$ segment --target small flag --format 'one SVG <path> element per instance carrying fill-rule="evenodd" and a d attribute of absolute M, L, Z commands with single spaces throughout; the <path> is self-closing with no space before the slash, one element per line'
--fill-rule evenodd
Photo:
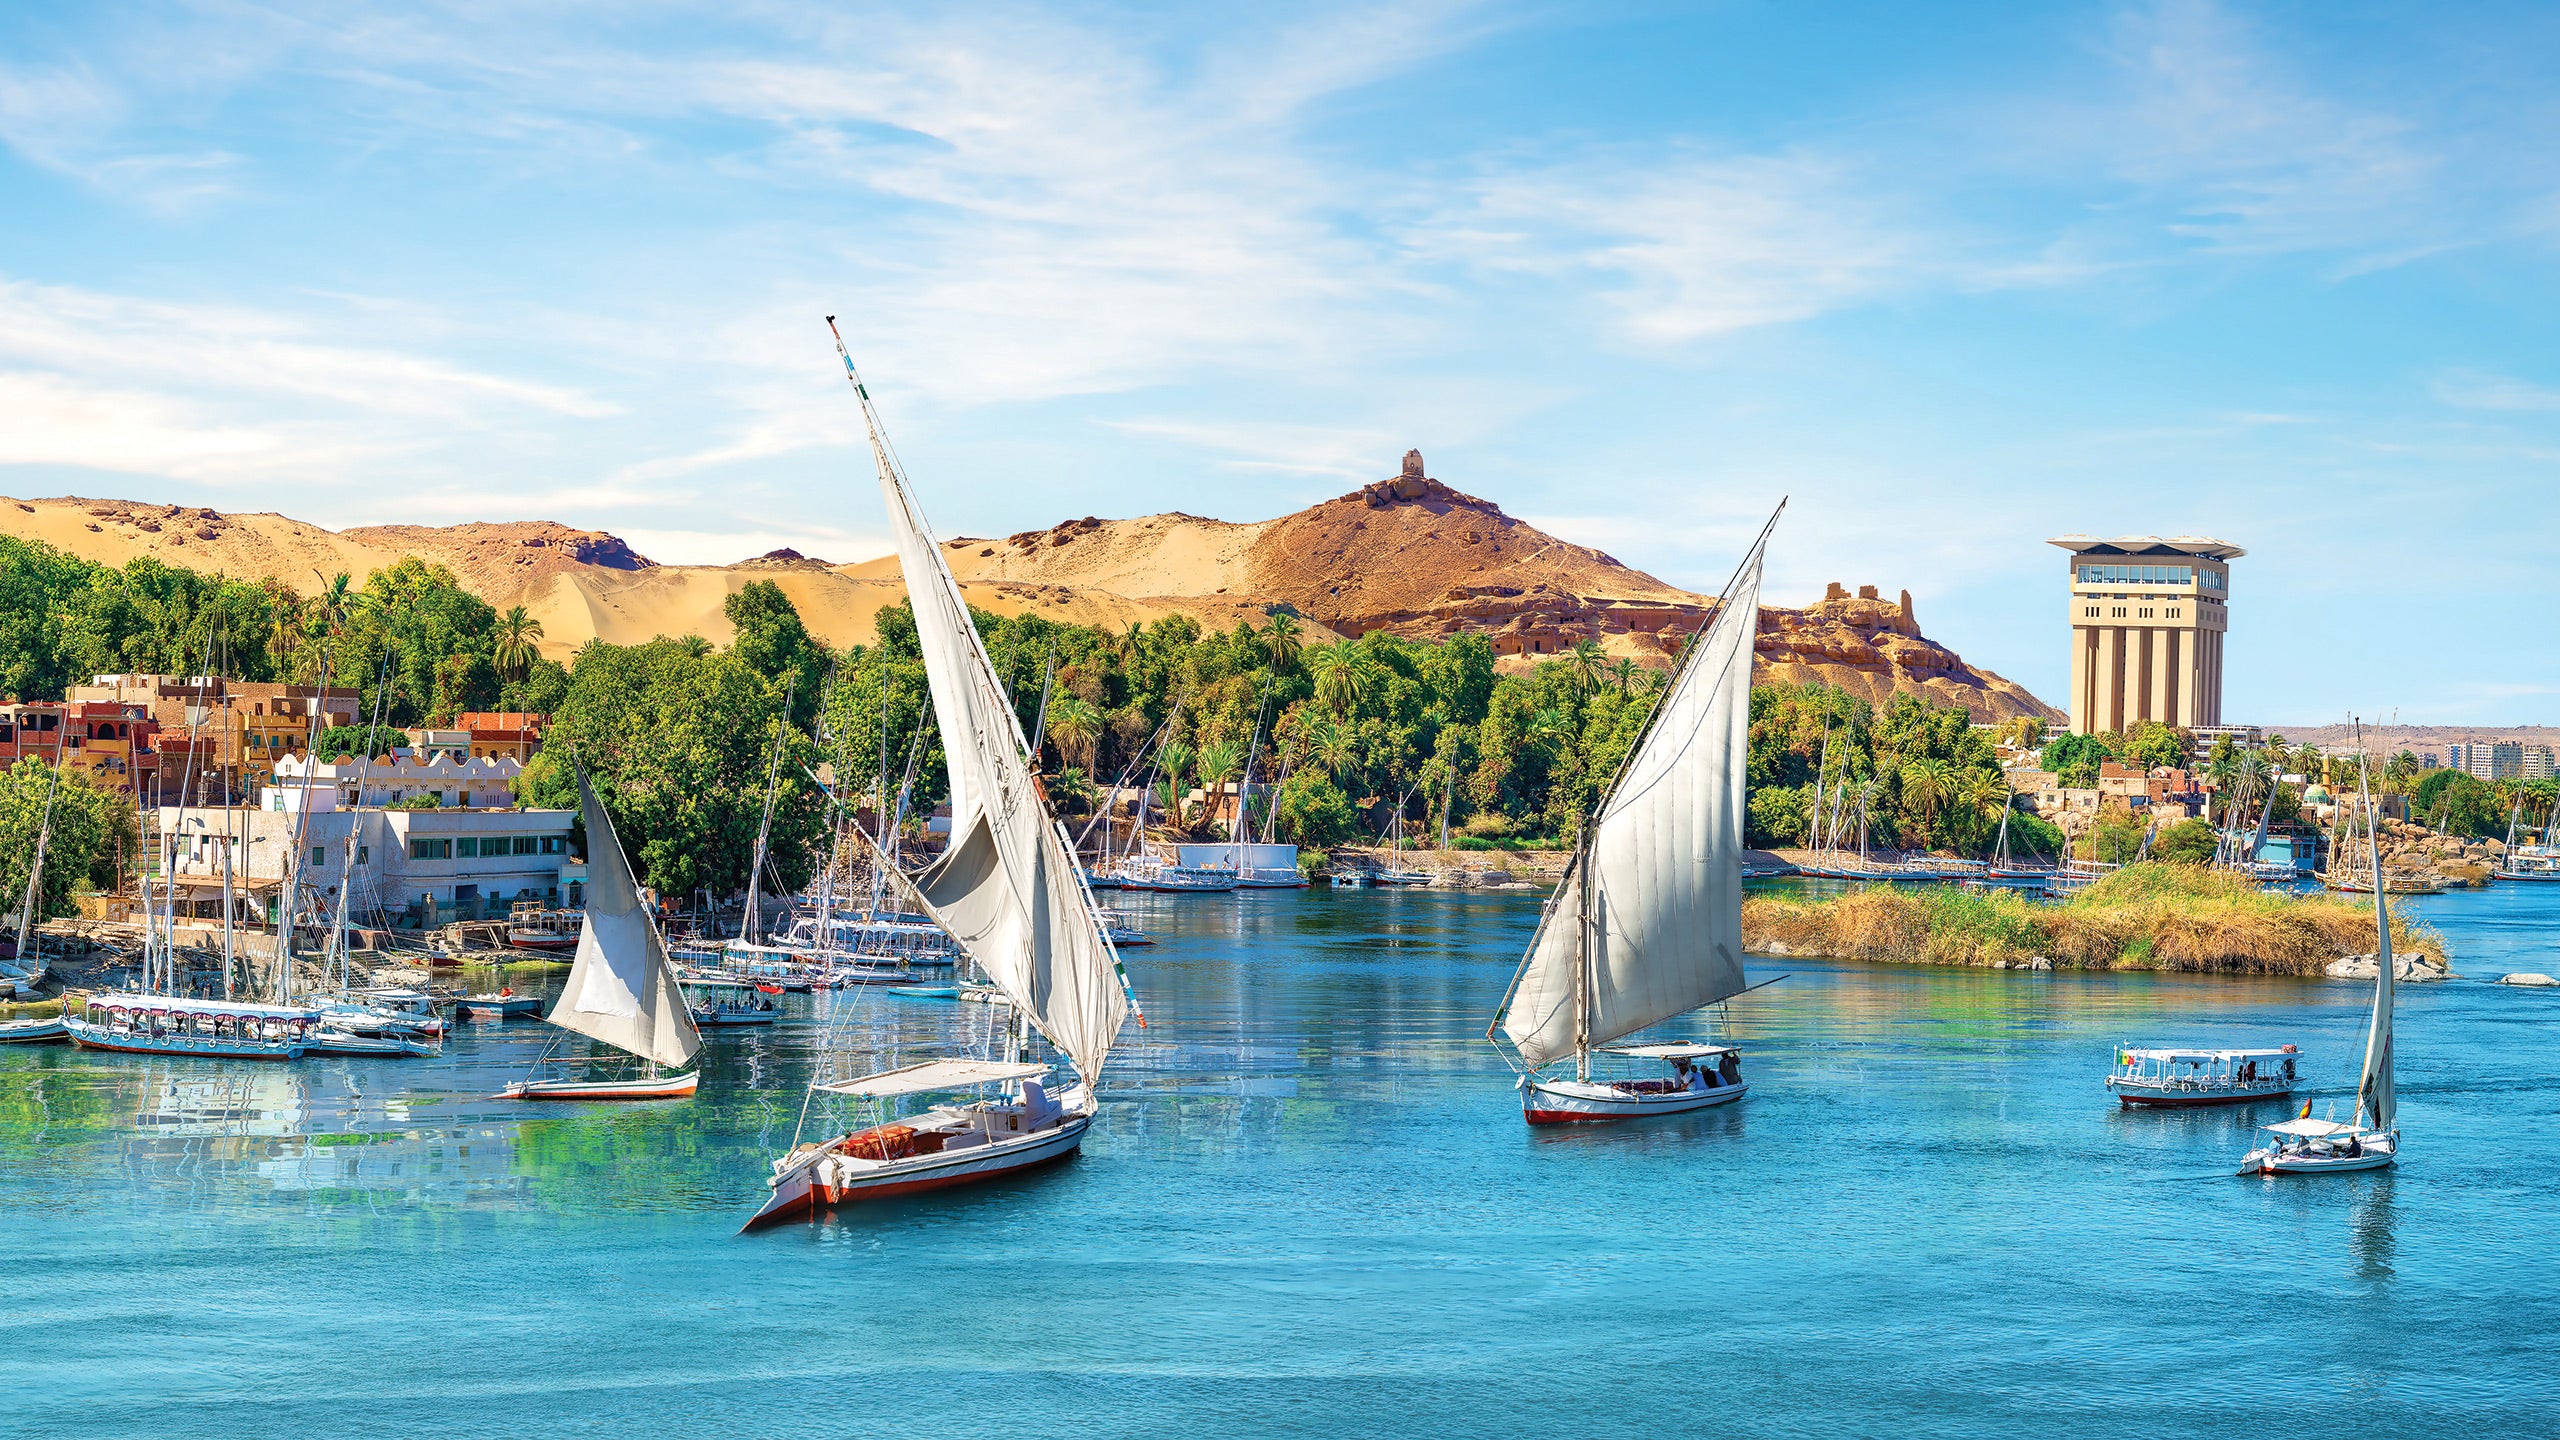
<path fill-rule="evenodd" d="M 2310 1118 L 2313 1105 L 2312 1100 L 2306 1099 L 2305 1103 L 2297 1119 L 2306 1119 Z"/>

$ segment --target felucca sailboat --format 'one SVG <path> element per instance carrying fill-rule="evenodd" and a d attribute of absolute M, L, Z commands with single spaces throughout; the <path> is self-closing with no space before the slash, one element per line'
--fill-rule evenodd
<path fill-rule="evenodd" d="M 2310 1117 L 2308 1103 L 2299 1117 L 2261 1128 L 2268 1140 L 2245 1157 L 2239 1174 L 2315 1173 L 2377 1169 L 2395 1164 L 2398 1138 L 2393 1077 L 2393 1034 L 2395 979 L 2387 899 L 2383 884 L 2379 845 L 2368 847 L 2377 938 L 2377 977 L 2354 1119 L 2350 1124 Z M 2359 768 L 2359 805 L 2371 823 L 2379 819 L 2363 765 Z"/>
<path fill-rule="evenodd" d="M 1645 1028 L 1746 990 L 1739 925 L 1751 667 L 1763 560 L 1774 513 L 1670 682 L 1643 737 L 1585 824 L 1574 860 L 1552 897 L 1487 1036 L 1508 1038 L 1515 1059 L 1525 1119 L 1532 1124 L 1610 1120 L 1691 1110 L 1736 1101 L 1749 1091 L 1731 1047 L 1689 1042 L 1606 1047 Z M 1594 1078 L 1593 1053 L 1670 1064 L 1665 1078 Z M 1570 1058 L 1570 1078 L 1545 1073 Z"/>
<path fill-rule="evenodd" d="M 835 341 L 863 413 L 915 623 L 949 772 L 951 840 L 941 857 L 913 879 L 877 856 L 886 877 L 954 938 L 963 954 L 1008 1001 L 1010 1031 L 1003 1059 L 940 1058 L 847 1081 L 814 1083 L 810 1092 L 886 1103 L 905 1096 L 956 1095 L 1003 1086 L 996 1097 L 936 1106 L 903 1122 L 882 1122 L 821 1143 L 796 1143 L 773 1166 L 770 1197 L 746 1228 L 800 1218 L 841 1203 L 968 1183 L 1066 1157 L 1077 1150 L 1097 1111 L 1096 1086 L 1110 1050 L 1136 1002 L 1068 842 L 1037 783 L 1026 735 L 883 432 L 840 335 Z M 1041 1082 L 1052 1067 L 1027 1058 L 1028 1031 L 1049 1042 L 1074 1068 L 1075 1079 L 1054 1097 Z"/>
<path fill-rule="evenodd" d="M 661 1068 L 684 1065 L 698 1054 L 700 1039 L 653 917 L 648 913 L 611 822 L 581 766 L 577 778 L 589 859 L 584 922 L 571 973 L 557 1002 L 545 1018 L 554 1025 L 631 1054 L 646 1062 L 645 1074 L 625 1079 L 535 1078 L 509 1085 L 497 1098 L 531 1100 L 676 1099 L 694 1094 L 700 1077 L 698 1068 L 668 1076 Z"/>

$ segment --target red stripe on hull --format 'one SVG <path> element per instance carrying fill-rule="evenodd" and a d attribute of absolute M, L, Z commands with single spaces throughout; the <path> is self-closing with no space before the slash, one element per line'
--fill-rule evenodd
<path fill-rule="evenodd" d="M 1607 1122 L 1643 1117 L 1639 1115 L 1619 1115 L 1531 1109 L 1523 1111 L 1526 1122 L 1533 1125 L 1570 1123 Z"/>
<path fill-rule="evenodd" d="M 856 1187 L 846 1190 L 812 1184 L 813 1205 L 831 1208 L 845 1204 L 946 1188 L 1023 1173 L 1062 1161 L 1078 1153 L 1080 1142 L 1053 1155 L 1015 1165 L 945 1177 L 932 1177 L 875 1186 Z"/>

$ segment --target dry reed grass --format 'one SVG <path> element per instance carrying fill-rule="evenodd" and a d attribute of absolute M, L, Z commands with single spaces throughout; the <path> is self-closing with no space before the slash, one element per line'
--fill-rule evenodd
<path fill-rule="evenodd" d="M 2121 870 L 2060 904 L 2034 903 L 2013 892 L 1976 893 L 1949 888 L 1901 889 L 1876 884 L 1818 900 L 1752 895 L 1743 904 L 1745 946 L 1763 951 L 1774 941 L 1791 953 L 1882 962 L 1985 966 L 2023 964 L 2042 957 L 2058 968 L 2123 969 L 2317 976 L 2333 960 L 2374 950 L 2371 902 L 2361 897 L 2264 891 L 2244 878 L 2189 865 L 2145 864 Z M 2394 952 L 2446 963 L 2442 938 L 2395 907 L 2392 914 Z"/>

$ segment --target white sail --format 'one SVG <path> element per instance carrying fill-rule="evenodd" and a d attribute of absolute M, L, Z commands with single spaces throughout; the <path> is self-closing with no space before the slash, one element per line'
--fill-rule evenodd
<path fill-rule="evenodd" d="M 1584 846 L 1549 905 L 1498 1024 L 1532 1070 L 1737 993 L 1744 988 L 1739 919 L 1750 677 L 1765 536 L 1743 564 L 1703 637 L 1693 646 L 1648 734 L 1588 829 Z"/>
<path fill-rule="evenodd" d="M 936 721 L 949 768 L 952 821 L 950 848 L 914 885 L 936 920 L 951 932 L 969 958 L 1074 1065 L 1088 1083 L 1095 1082 L 1131 1006 L 1118 962 L 1095 917 L 1079 871 L 1033 778 L 1019 721 L 992 669 L 958 587 L 912 498 L 857 380 L 935 708 Z"/>
<path fill-rule="evenodd" d="M 584 923 L 572 969 L 560 998 L 546 1018 L 557 1025 L 663 1065 L 679 1065 L 695 1056 L 701 1042 L 655 925 L 640 900 L 635 881 L 608 816 L 581 768 L 577 777 L 587 836 L 588 874 Z"/>
<path fill-rule="evenodd" d="M 2378 841 L 2371 846 L 2370 874 L 2372 879 L 2377 930 L 2377 981 L 2358 1096 L 2358 1119 L 2378 1132 L 2395 1129 L 2396 1107 L 2393 1083 L 2393 1032 L 2395 979 L 2388 910 Z M 2366 795 L 2370 826 L 2378 832 L 2379 813 Z"/>

